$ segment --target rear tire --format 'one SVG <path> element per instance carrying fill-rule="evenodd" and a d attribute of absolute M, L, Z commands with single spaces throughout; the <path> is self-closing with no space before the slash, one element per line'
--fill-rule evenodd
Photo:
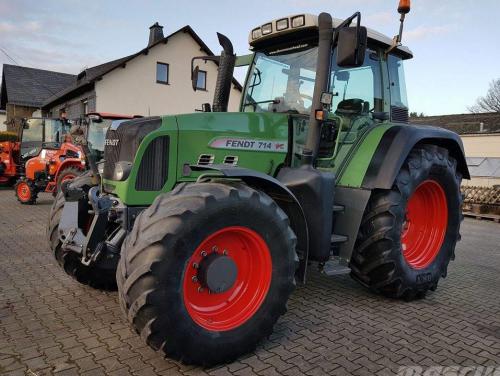
<path fill-rule="evenodd" d="M 138 216 L 132 231 L 124 241 L 117 273 L 119 296 L 122 308 L 132 326 L 151 347 L 185 363 L 207 366 L 231 361 L 243 354 L 252 351 L 260 340 L 272 333 L 273 326 L 280 316 L 286 312 L 286 302 L 295 285 L 294 276 L 298 260 L 295 250 L 296 239 L 286 215 L 269 196 L 241 184 L 202 183 L 198 184 L 182 184 L 170 193 L 158 196 L 152 205 Z M 209 294 L 207 286 L 195 278 L 198 264 L 201 271 L 211 257 L 221 257 L 225 248 L 238 266 L 237 279 L 226 292 Z M 246 288 L 237 287 L 254 277 L 255 284 L 248 284 Z M 249 243 L 239 237 L 240 232 L 249 234 Z M 232 237 L 236 239 L 226 248 L 224 241 Z M 210 239 L 218 239 L 218 249 L 213 246 Z M 253 295 L 243 294 L 248 291 L 256 291 L 255 298 L 250 299 Z M 209 256 L 199 256 L 206 250 Z M 236 260 L 243 256 L 244 264 Z M 207 306 L 211 315 L 205 314 Z M 232 308 L 234 315 L 227 314 Z M 268 284 L 261 284 L 268 278 Z"/>
<path fill-rule="evenodd" d="M 31 205 L 35 204 L 38 196 L 38 190 L 34 183 L 30 180 L 22 176 L 15 184 L 14 191 L 15 189 L 15 194 L 18 200 L 22 204 L 27 205 Z"/>
<path fill-rule="evenodd" d="M 89 266 L 82 264 L 79 256 L 73 252 L 64 252 L 61 248 L 61 241 L 59 238 L 58 227 L 65 201 L 63 192 L 60 190 L 55 199 L 50 212 L 46 235 L 49 246 L 53 253 L 56 260 L 66 273 L 79 282 L 97 289 L 108 290 L 116 290 L 116 285 L 115 270 L 100 268 L 98 264 L 92 264 Z M 94 185 L 92 181 L 92 172 L 89 171 L 67 183 L 74 187 L 80 187 L 87 191 Z M 83 218 L 88 215 L 86 208 L 79 213 L 79 217 Z"/>
<path fill-rule="evenodd" d="M 459 229 L 463 217 L 461 212 L 462 198 L 460 190 L 461 176 L 457 169 L 457 161 L 448 154 L 448 150 L 434 145 L 423 145 L 413 149 L 401 169 L 391 190 L 378 190 L 373 192 L 364 214 L 354 251 L 350 263 L 352 277 L 374 291 L 389 297 L 407 299 L 422 298 L 430 290 L 436 290 L 440 278 L 446 277 L 449 261 L 454 259 L 456 242 L 460 239 Z"/>

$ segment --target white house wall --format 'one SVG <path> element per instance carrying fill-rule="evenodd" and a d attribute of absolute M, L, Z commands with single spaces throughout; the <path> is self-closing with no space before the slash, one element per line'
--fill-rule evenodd
<path fill-rule="evenodd" d="M 207 91 L 192 91 L 190 75 L 191 57 L 204 55 L 199 46 L 188 33 L 180 32 L 169 39 L 167 44 L 160 44 L 150 49 L 148 55 L 141 55 L 126 63 L 125 68 L 118 68 L 108 73 L 99 81 L 95 82 L 96 104 L 96 111 L 126 114 L 149 115 L 164 115 L 169 114 L 192 113 L 196 109 L 201 109 L 201 103 L 212 103 L 217 74 L 217 64 L 210 62 L 198 61 L 201 70 L 207 71 Z M 156 62 L 169 63 L 169 85 L 156 83 Z M 229 111 L 237 111 L 239 107 L 241 92 L 232 86 L 229 105 Z"/>

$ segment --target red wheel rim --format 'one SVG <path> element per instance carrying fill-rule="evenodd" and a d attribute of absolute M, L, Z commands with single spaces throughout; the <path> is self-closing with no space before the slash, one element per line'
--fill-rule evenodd
<path fill-rule="evenodd" d="M 26 182 L 22 182 L 18 184 L 17 189 L 17 194 L 20 200 L 24 202 L 27 201 L 29 201 L 31 197 L 31 192 L 30 188 Z"/>
<path fill-rule="evenodd" d="M 259 234 L 249 228 L 237 226 L 222 229 L 207 237 L 200 245 L 189 260 L 184 273 L 183 290 L 184 304 L 191 318 L 199 325 L 206 329 L 213 331 L 227 331 L 238 327 L 251 318 L 263 303 L 270 286 L 272 274 L 272 262 L 269 249 L 266 243 Z M 206 256 L 205 252 L 209 255 L 214 252 L 218 254 L 224 254 L 232 259 L 237 267 L 237 275 L 235 283 L 227 291 L 220 293 L 213 293 L 202 286 L 197 277 L 198 270 L 197 268 Z"/>
<path fill-rule="evenodd" d="M 65 182 L 66 181 L 71 180 L 75 178 L 75 175 L 71 174 L 70 174 L 63 176 L 61 180 L 61 184 Z"/>
<path fill-rule="evenodd" d="M 447 202 L 445 193 L 440 184 L 432 180 L 426 180 L 419 185 L 409 199 L 407 204 L 406 213 L 406 218 L 402 231 L 401 240 L 403 255 L 406 261 L 412 268 L 419 269 L 423 269 L 430 265 L 438 254 L 443 243 L 447 227 L 448 217 Z"/>

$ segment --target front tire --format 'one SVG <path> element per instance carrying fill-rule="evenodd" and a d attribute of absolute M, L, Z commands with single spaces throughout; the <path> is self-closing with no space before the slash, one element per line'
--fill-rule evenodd
<path fill-rule="evenodd" d="M 49 246 L 53 253 L 55 258 L 64 271 L 74 279 L 83 284 L 88 285 L 94 288 L 104 290 L 116 290 L 116 286 L 115 269 L 110 269 L 101 268 L 98 263 L 87 266 L 81 263 L 80 257 L 75 252 L 65 252 L 61 247 L 62 243 L 59 237 L 59 232 L 58 227 L 64 206 L 65 200 L 63 192 L 59 191 L 51 208 L 47 229 L 46 236 Z M 82 188 L 87 191 L 94 185 L 91 170 L 75 178 L 67 183 L 74 187 Z M 88 223 L 90 219 L 87 211 L 90 208 L 83 208 L 79 214 L 79 219 L 83 227 Z"/>
<path fill-rule="evenodd" d="M 273 325 L 286 310 L 286 302 L 295 285 L 294 276 L 298 260 L 295 250 L 296 238 L 289 225 L 287 216 L 269 196 L 241 184 L 202 183 L 180 185 L 172 192 L 158 196 L 152 205 L 137 218 L 132 231 L 124 241 L 117 274 L 120 303 L 130 323 L 146 342 L 155 349 L 163 351 L 167 356 L 187 363 L 208 366 L 230 361 L 254 349 L 259 340 L 271 334 Z"/>
<path fill-rule="evenodd" d="M 423 145 L 412 150 L 397 177 L 392 190 L 375 190 L 366 208 L 350 264 L 352 277 L 374 291 L 389 297 L 407 299 L 422 298 L 430 290 L 436 290 L 440 278 L 446 277 L 449 261 L 454 259 L 455 245 L 460 238 L 459 229 L 463 217 L 461 212 L 462 196 L 460 190 L 461 176 L 457 169 L 457 161 L 448 154 L 448 150 L 434 145 Z"/>
<path fill-rule="evenodd" d="M 14 188 L 15 190 L 16 197 L 21 204 L 27 205 L 31 205 L 35 204 L 38 196 L 38 190 L 34 183 L 30 180 L 22 176 L 16 183 Z"/>

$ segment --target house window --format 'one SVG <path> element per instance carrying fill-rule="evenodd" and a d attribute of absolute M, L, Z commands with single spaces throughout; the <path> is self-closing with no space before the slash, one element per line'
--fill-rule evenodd
<path fill-rule="evenodd" d="M 163 63 L 157 62 L 156 71 L 156 82 L 158 83 L 165 84 L 169 84 L 169 65 L 165 63 Z"/>
<path fill-rule="evenodd" d="M 198 75 L 197 84 L 196 88 L 200 90 L 206 90 L 206 86 L 207 72 L 202 70 L 199 70 Z"/>

